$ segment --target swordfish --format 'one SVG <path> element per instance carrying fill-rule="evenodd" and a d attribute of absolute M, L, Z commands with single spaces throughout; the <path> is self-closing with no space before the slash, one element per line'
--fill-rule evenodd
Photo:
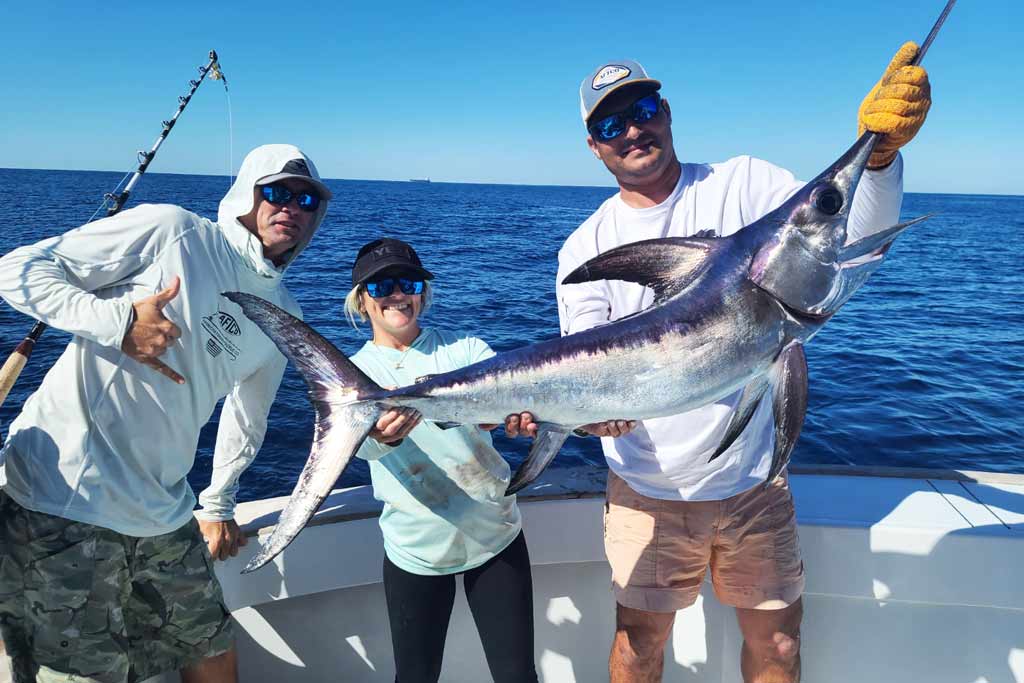
<path fill-rule="evenodd" d="M 256 296 L 235 292 L 223 293 L 271 338 L 304 376 L 317 417 L 310 456 L 270 538 L 243 571 L 251 571 L 267 563 L 290 543 L 321 504 L 382 413 L 392 407 L 410 406 L 438 425 L 501 423 L 507 415 L 529 409 L 540 427 L 529 454 L 512 479 L 508 494 L 522 489 L 542 472 L 575 427 L 613 419 L 647 419 L 682 413 L 739 393 L 739 398 L 721 444 L 710 457 L 717 457 L 739 437 L 762 400 L 771 400 L 775 422 L 775 444 L 768 482 L 784 469 L 802 427 L 807 401 L 807 368 L 803 347 L 879 266 L 894 239 L 910 225 L 928 217 L 892 226 L 847 245 L 846 226 L 853 195 L 877 136 L 866 132 L 845 154 L 771 213 L 727 237 L 674 237 L 634 242 L 608 251 L 583 264 L 563 280 L 565 284 L 624 279 L 653 289 L 654 303 L 642 312 L 572 335 L 515 349 L 452 372 L 422 377 L 411 385 L 388 390 L 380 387 L 311 327 Z"/>

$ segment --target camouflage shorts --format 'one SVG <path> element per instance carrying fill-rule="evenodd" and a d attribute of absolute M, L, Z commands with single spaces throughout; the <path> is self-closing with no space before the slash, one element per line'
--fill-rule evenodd
<path fill-rule="evenodd" d="M 137 539 L 107 529 L 27 510 L 0 490 L 0 632 L 13 665 L 15 683 L 60 681 L 137 682 L 166 671 L 176 671 L 201 659 L 226 652 L 233 644 L 233 626 L 205 544 L 194 520 L 172 533 Z"/>

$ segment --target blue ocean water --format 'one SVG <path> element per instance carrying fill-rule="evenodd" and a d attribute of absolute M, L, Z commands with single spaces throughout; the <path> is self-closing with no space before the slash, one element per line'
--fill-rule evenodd
<path fill-rule="evenodd" d="M 794 462 L 1024 472 L 1024 305 L 1024 196 L 907 194 L 903 217 L 937 213 L 899 239 L 884 266 L 807 347 L 811 395 L 807 418 Z M 360 244 L 385 234 L 410 241 L 436 276 L 436 302 L 423 323 L 468 332 L 484 338 L 499 352 L 558 335 L 554 287 L 557 251 L 567 235 L 615 190 L 611 188 L 523 186 L 328 180 L 336 200 L 311 246 L 290 270 L 285 281 L 304 309 L 306 320 L 345 352 L 355 352 L 370 333 L 347 326 L 342 307 L 353 257 Z M 101 197 L 122 179 L 118 173 L 0 169 L 0 181 L 8 192 L 0 209 L 0 253 L 76 227 L 90 218 Z M 312 435 L 312 414 L 301 378 L 289 367 L 271 413 L 269 428 L 261 454 L 242 478 L 239 501 L 289 494 L 305 461 Z M 229 183 L 226 177 L 153 174 L 144 176 L 129 204 L 167 201 L 212 218 Z M 49 330 L 0 413 L 0 428 L 5 429 L 67 342 L 66 334 Z M 570 439 L 552 466 L 582 464 L 604 467 L 597 439 Z M 32 325 L 30 320 L 0 304 L 0 358 L 5 358 Z M 198 492 L 209 482 L 216 418 L 203 431 L 191 483 Z M 495 444 L 514 466 L 526 456 L 527 440 L 506 440 L 498 429 Z M 354 461 L 338 485 L 366 484 L 369 474 L 363 462 Z"/>

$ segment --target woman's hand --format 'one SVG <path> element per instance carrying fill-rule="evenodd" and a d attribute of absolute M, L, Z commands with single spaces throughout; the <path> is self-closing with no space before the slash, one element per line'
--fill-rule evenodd
<path fill-rule="evenodd" d="M 504 425 L 506 434 L 509 438 L 515 438 L 521 435 L 523 436 L 536 437 L 538 427 L 534 420 L 533 415 L 529 412 L 524 412 L 517 414 L 511 414 L 506 417 Z M 499 426 L 495 424 L 489 425 L 480 425 L 481 428 L 489 431 Z"/>
<path fill-rule="evenodd" d="M 422 420 L 422 414 L 415 409 L 407 407 L 389 409 L 379 418 L 375 426 L 369 433 L 369 437 L 383 444 L 394 446 L 408 435 Z"/>

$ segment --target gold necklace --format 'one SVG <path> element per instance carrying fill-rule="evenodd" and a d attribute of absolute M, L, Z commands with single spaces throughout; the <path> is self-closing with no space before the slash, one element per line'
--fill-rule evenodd
<path fill-rule="evenodd" d="M 417 335 L 410 343 L 406 350 L 405 350 L 394 364 L 394 369 L 402 369 L 403 367 L 402 363 L 403 363 L 406 357 L 413 348 L 416 342 L 419 338 L 422 333 L 422 330 L 420 330 Z"/>
<path fill-rule="evenodd" d="M 394 369 L 402 369 L 403 365 L 402 364 L 406 357 L 409 352 L 413 349 L 413 345 L 411 343 L 407 348 L 401 355 L 394 365 Z"/>

